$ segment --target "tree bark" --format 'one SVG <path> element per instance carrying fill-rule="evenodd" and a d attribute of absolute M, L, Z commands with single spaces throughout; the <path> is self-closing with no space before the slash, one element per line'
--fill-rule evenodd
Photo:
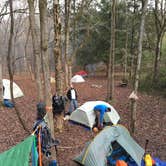
<path fill-rule="evenodd" d="M 37 91 L 37 93 L 38 101 L 42 101 L 43 99 L 43 92 L 41 76 L 40 77 L 41 69 L 41 62 L 40 49 L 39 42 L 40 44 L 39 39 L 39 33 L 38 28 L 35 22 L 36 22 L 35 19 L 35 15 L 34 0 L 28 0 L 29 10 L 29 17 L 31 32 L 33 47 L 33 54 L 35 58 L 34 57 L 35 61 L 36 73 L 35 72 L 36 77 Z"/>
<path fill-rule="evenodd" d="M 2 71 L 2 55 L 0 55 L 0 107 L 3 101 L 3 85 L 2 78 L 3 80 Z"/>
<path fill-rule="evenodd" d="M 160 68 L 159 69 L 160 65 L 160 61 L 162 54 L 162 43 L 163 39 L 166 29 L 166 2 L 161 1 L 157 0 L 155 0 L 155 7 L 154 11 L 155 21 L 156 32 L 157 36 L 155 52 L 154 70 L 153 75 L 153 82 L 155 85 L 158 81 L 158 76 Z"/>
<path fill-rule="evenodd" d="M 147 8 L 148 0 L 145 0 L 144 3 L 144 5 L 142 11 L 140 27 L 139 34 L 138 51 L 137 59 L 137 63 L 136 70 L 134 78 L 135 78 L 134 81 L 134 88 L 133 90 L 136 95 L 137 95 L 139 83 L 140 70 L 141 66 L 142 52 L 142 44 L 144 32 L 144 30 L 145 16 Z M 134 134 L 135 130 L 136 116 L 136 110 L 137 104 L 135 99 L 131 99 L 131 120 L 130 129 L 132 134 Z"/>
<path fill-rule="evenodd" d="M 10 34 L 8 46 L 8 53 L 7 55 L 8 69 L 10 81 L 10 91 L 11 99 L 13 103 L 15 106 L 15 110 L 18 118 L 20 122 L 20 123 L 25 131 L 29 134 L 29 130 L 26 127 L 26 126 L 21 118 L 20 112 L 19 111 L 16 106 L 16 104 L 14 100 L 13 91 L 13 65 L 12 67 L 13 63 L 11 61 L 12 50 L 13 44 L 14 28 L 14 23 L 13 8 L 13 4 L 12 0 L 9 1 L 10 9 L 10 17 L 11 21 L 10 30 Z"/>
<path fill-rule="evenodd" d="M 46 105 L 47 110 L 47 118 L 48 126 L 50 129 L 52 138 L 55 138 L 54 133 L 54 123 L 53 119 L 52 104 L 52 96 L 51 91 L 50 74 L 49 63 L 48 46 L 48 37 L 47 20 L 47 0 L 39 0 L 39 4 L 40 18 L 40 32 L 41 50 L 41 54 L 43 66 L 44 85 L 44 97 Z M 56 152 L 53 146 L 51 149 L 51 159 L 56 159 Z"/>
<path fill-rule="evenodd" d="M 56 94 L 59 95 L 63 95 L 63 83 L 64 79 L 63 76 L 62 63 L 61 46 L 61 28 L 60 11 L 60 7 L 59 2 L 58 0 L 54 0 L 53 3 L 53 9 L 54 27 L 54 53 L 55 65 L 55 69 L 56 89 Z M 63 115 L 61 114 L 62 115 L 57 115 L 56 118 L 57 119 L 56 122 L 55 130 L 61 132 L 63 129 Z"/>
<path fill-rule="evenodd" d="M 24 51 L 25 56 L 25 60 L 26 66 L 30 74 L 32 80 L 35 80 L 33 71 L 32 70 L 32 63 L 31 65 L 30 61 L 28 57 L 28 48 L 27 47 L 29 42 L 30 28 L 29 26 L 28 32 L 26 37 L 25 46 L 24 44 L 24 49 L 25 53 Z"/>
<path fill-rule="evenodd" d="M 107 99 L 110 100 L 111 98 L 111 101 L 114 97 L 114 67 L 115 51 L 115 25 L 116 27 L 115 20 L 115 16 L 116 4 L 116 0 L 113 0 L 112 2 L 112 6 L 111 21 L 111 43 L 109 59 L 108 72 L 108 91 L 107 89 L 108 94 L 107 95 Z"/>
<path fill-rule="evenodd" d="M 127 2 L 125 2 L 125 17 L 126 31 L 125 47 L 124 58 L 124 76 L 123 78 L 126 82 L 127 80 L 127 68 L 128 64 L 127 66 L 128 51 L 128 17 L 127 6 Z"/>
<path fill-rule="evenodd" d="M 65 63 L 65 88 L 68 87 L 70 82 L 69 82 L 71 78 L 70 75 L 69 70 L 70 72 L 69 64 L 70 62 L 68 60 L 70 55 L 69 54 L 69 32 L 70 18 L 69 20 L 70 16 L 70 12 L 71 0 L 65 0 L 65 57 L 64 55 Z"/>
<path fill-rule="evenodd" d="M 163 35 L 158 35 L 157 38 L 156 46 L 155 51 L 155 55 L 154 68 L 153 83 L 157 84 L 155 83 L 158 82 L 159 67 L 161 57 L 162 51 L 161 52 L 162 45 Z"/>
<path fill-rule="evenodd" d="M 134 49 L 134 42 L 135 28 L 135 20 L 136 6 L 135 8 L 136 4 L 136 0 L 134 0 L 134 9 L 133 14 L 134 18 L 133 16 L 132 20 L 131 35 L 131 39 L 130 52 L 131 58 L 130 63 L 130 67 L 129 78 L 132 83 L 133 83 L 133 75 L 134 71 L 133 73 L 134 63 L 135 56 Z"/>

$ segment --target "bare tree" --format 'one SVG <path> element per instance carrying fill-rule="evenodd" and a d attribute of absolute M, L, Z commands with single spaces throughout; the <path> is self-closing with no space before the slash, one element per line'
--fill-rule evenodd
<path fill-rule="evenodd" d="M 65 54 L 64 58 L 65 64 L 65 83 L 66 85 L 64 86 L 69 86 L 69 81 L 71 78 L 70 70 L 69 68 L 70 64 L 68 63 L 71 63 L 68 59 L 70 55 L 69 54 L 69 36 L 70 38 L 69 34 L 70 18 L 70 12 L 71 4 L 71 0 L 65 0 Z"/>
<path fill-rule="evenodd" d="M 54 124 L 53 120 L 52 103 L 52 96 L 51 91 L 50 76 L 49 63 L 48 46 L 48 37 L 47 20 L 47 0 L 39 0 L 39 4 L 40 18 L 40 32 L 41 50 L 41 54 L 43 66 L 44 85 L 44 97 L 47 108 L 47 111 L 48 125 L 51 131 L 51 134 L 52 138 L 55 138 L 54 133 Z M 54 148 L 51 148 L 51 154 L 52 159 L 56 159 L 56 152 Z"/>
<path fill-rule="evenodd" d="M 8 69 L 10 81 L 10 91 L 12 102 L 13 102 L 15 106 L 15 110 L 18 118 L 20 122 L 23 127 L 24 130 L 28 133 L 29 133 L 29 131 L 26 127 L 26 126 L 21 118 L 20 112 L 19 112 L 18 108 L 17 108 L 14 100 L 13 91 L 13 65 L 11 58 L 12 52 L 13 43 L 14 31 L 14 23 L 13 8 L 13 4 L 12 0 L 9 1 L 10 11 L 10 18 L 11 22 L 10 27 L 10 34 L 8 46 L 8 53 L 7 55 Z"/>
<path fill-rule="evenodd" d="M 162 43 L 164 35 L 166 31 L 166 4 L 165 0 L 155 0 L 155 7 L 154 12 L 155 20 L 156 32 L 157 36 L 155 52 L 155 57 L 154 68 L 153 81 L 155 84 L 158 80 L 159 69 L 160 61 L 162 53 Z"/>
<path fill-rule="evenodd" d="M 28 57 L 28 53 L 29 47 L 28 49 L 29 39 L 30 32 L 30 28 L 29 26 L 28 30 L 25 43 L 24 48 L 25 53 L 24 51 L 25 58 L 25 62 L 29 72 L 32 80 L 36 79 L 34 78 L 34 74 L 32 70 L 32 63 L 30 63 L 30 58 Z"/>
<path fill-rule="evenodd" d="M 115 26 L 116 26 L 115 22 L 115 18 L 116 4 L 116 0 L 113 0 L 112 3 L 111 21 L 111 41 L 110 46 L 111 44 L 110 49 L 109 61 L 108 70 L 108 83 L 107 87 L 108 85 L 107 92 L 107 99 L 110 100 L 108 99 L 113 99 L 114 95 L 114 67 L 115 51 Z"/>
<path fill-rule="evenodd" d="M 40 44 L 39 39 L 39 32 L 38 28 L 36 24 L 35 17 L 35 13 L 34 0 L 28 0 L 29 10 L 29 17 L 31 33 L 33 46 L 33 53 L 35 61 L 36 71 L 35 69 L 36 73 L 35 72 L 36 76 L 36 82 L 38 89 L 37 87 L 38 95 L 38 101 L 43 100 L 43 91 L 41 77 L 40 75 L 41 71 L 41 62 L 40 49 L 39 42 Z"/>
<path fill-rule="evenodd" d="M 148 2 L 148 0 L 144 0 L 143 4 L 141 5 L 143 5 L 141 18 L 139 34 L 138 51 L 137 60 L 137 64 L 135 72 L 134 81 L 134 90 L 133 88 L 134 94 L 138 95 L 137 94 L 139 82 L 140 70 L 141 66 L 142 52 L 142 44 L 144 32 L 144 28 L 145 18 Z M 130 129 L 133 134 L 135 130 L 136 114 L 136 107 L 137 105 L 136 100 L 137 99 L 133 98 L 131 100 L 131 120 Z"/>

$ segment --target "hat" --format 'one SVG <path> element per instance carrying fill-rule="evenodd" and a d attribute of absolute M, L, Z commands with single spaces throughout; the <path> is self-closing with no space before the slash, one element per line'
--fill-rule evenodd
<path fill-rule="evenodd" d="M 36 105 L 37 107 L 37 111 L 38 117 L 43 118 L 45 116 L 46 112 L 46 104 L 44 102 L 40 102 Z"/>

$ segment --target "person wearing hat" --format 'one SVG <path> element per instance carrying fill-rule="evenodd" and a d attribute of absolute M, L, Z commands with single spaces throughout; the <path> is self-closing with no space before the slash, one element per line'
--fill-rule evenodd
<path fill-rule="evenodd" d="M 48 128 L 47 124 L 44 119 L 44 118 L 46 114 L 46 104 L 44 102 L 40 102 L 36 105 L 37 109 L 37 115 L 36 120 L 33 127 L 33 130 L 36 136 L 37 139 L 38 137 L 39 132 L 41 132 L 41 149 L 43 154 L 45 154 L 45 156 L 49 157 L 51 155 L 50 150 L 50 148 L 53 146 L 55 146 L 59 145 L 60 141 L 59 140 L 55 140 L 51 137 L 51 133 L 49 128 Z M 37 142 L 38 144 L 38 141 Z"/>

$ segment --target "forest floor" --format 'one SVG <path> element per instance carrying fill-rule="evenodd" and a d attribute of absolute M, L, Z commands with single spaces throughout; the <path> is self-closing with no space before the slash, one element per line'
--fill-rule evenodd
<path fill-rule="evenodd" d="M 150 140 L 146 151 L 155 157 L 158 157 L 163 160 L 166 160 L 166 98 L 159 96 L 154 96 L 143 93 L 139 93 L 138 96 L 139 97 L 138 102 L 137 109 L 136 130 L 134 135 L 134 139 L 144 148 L 146 139 Z M 63 132 L 56 134 L 56 138 L 62 142 L 58 148 L 58 157 L 59 166 L 73 166 L 77 165 L 71 160 L 75 157 L 81 152 L 86 142 L 91 140 L 96 134 L 88 130 L 81 126 L 73 124 L 67 121 L 64 121 L 65 127 Z M 0 109 L 0 153 L 10 148 L 18 143 L 27 137 L 28 135 L 23 129 L 18 120 L 15 110 L 2 107 Z M 15 77 L 15 82 L 20 86 L 24 93 L 24 97 L 19 98 L 15 99 L 17 105 L 19 109 L 21 116 L 25 123 L 27 128 L 32 132 L 32 127 L 35 120 L 36 114 L 36 108 L 37 100 L 36 95 L 37 93 L 35 83 L 29 77 L 23 76 L 21 77 Z M 87 101 L 96 100 L 105 100 L 107 92 L 106 93 L 107 82 L 106 77 L 99 76 L 97 77 L 91 77 L 85 78 L 86 82 L 85 83 L 75 84 L 75 88 L 77 89 L 78 93 L 78 101 L 80 105 Z M 130 117 L 130 103 L 128 98 L 131 92 L 132 91 L 130 87 L 118 87 L 119 81 L 115 81 L 115 98 L 111 105 L 116 109 L 119 114 L 121 118 L 120 123 L 129 129 Z"/>

